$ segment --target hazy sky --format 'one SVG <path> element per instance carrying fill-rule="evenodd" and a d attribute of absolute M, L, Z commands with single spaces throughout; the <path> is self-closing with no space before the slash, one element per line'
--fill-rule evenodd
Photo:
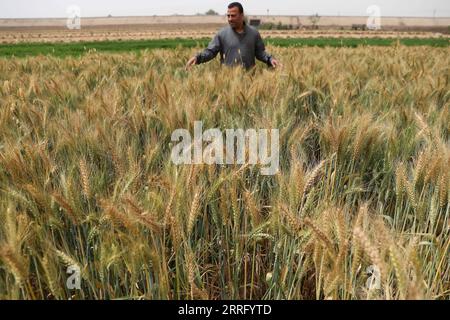
<path fill-rule="evenodd" d="M 114 0 L 0 0 L 0 18 L 62 17 L 67 17 L 67 9 L 71 4 L 81 7 L 81 17 L 100 16 L 106 16 L 110 14 L 114 16 L 133 16 L 187 14 L 205 13 L 208 9 L 213 9 L 221 14 L 226 12 L 226 7 L 230 1 L 211 1 L 189 0 L 185 1 L 159 0 L 128 0 L 124 1 Z M 241 0 L 247 14 L 267 14 L 267 8 L 270 15 L 308 15 L 316 13 L 320 15 L 366 15 L 366 9 L 372 5 L 378 5 L 381 10 L 381 16 L 423 16 L 450 17 L 450 0 L 302 0 Z"/>

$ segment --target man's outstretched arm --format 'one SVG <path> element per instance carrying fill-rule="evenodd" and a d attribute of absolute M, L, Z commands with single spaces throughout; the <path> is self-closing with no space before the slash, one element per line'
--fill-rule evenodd
<path fill-rule="evenodd" d="M 274 58 L 269 54 L 266 52 L 264 43 L 258 31 L 257 35 L 255 53 L 255 57 L 259 60 L 265 63 L 270 67 L 276 67 L 280 65 L 280 63 Z"/>
<path fill-rule="evenodd" d="M 221 49 L 221 44 L 220 39 L 218 34 L 216 34 L 214 38 L 211 41 L 206 49 L 189 60 L 186 66 L 186 68 L 188 68 L 193 65 L 207 62 L 211 60 L 217 56 Z"/>

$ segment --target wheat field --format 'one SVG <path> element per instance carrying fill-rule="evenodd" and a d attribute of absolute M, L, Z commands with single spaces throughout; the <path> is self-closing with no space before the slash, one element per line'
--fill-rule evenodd
<path fill-rule="evenodd" d="M 44 56 L 0 59 L 0 299 L 450 299 L 450 48 L 395 47 L 322 48 L 269 48 L 284 64 L 283 70 L 271 71 L 261 65 L 251 72 L 221 67 L 217 60 L 186 72 L 183 65 L 196 49 L 156 50 L 125 54 L 89 53 L 77 58 Z M 257 165 L 174 165 L 170 160 L 172 131 L 181 127 L 191 130 L 198 119 L 211 128 L 278 128 L 280 132 L 280 172 L 275 176 L 262 176 Z M 81 289 L 67 288 L 68 266 L 77 266 L 81 273 Z M 379 270 L 379 287 L 367 286 L 369 267 Z"/>

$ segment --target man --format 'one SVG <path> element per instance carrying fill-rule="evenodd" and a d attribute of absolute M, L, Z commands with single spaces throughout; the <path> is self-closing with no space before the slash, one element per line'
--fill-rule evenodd
<path fill-rule="evenodd" d="M 249 69 L 255 66 L 255 58 L 265 63 L 270 67 L 274 67 L 281 66 L 279 62 L 265 51 L 265 46 L 259 32 L 254 28 L 246 24 L 244 20 L 244 11 L 242 5 L 236 1 L 228 5 L 227 15 L 229 26 L 222 29 L 218 32 L 205 50 L 193 57 L 187 62 L 186 69 L 189 69 L 192 65 L 204 63 L 213 59 L 220 51 L 220 57 L 221 63 L 230 66 L 240 65 L 247 69 Z"/>

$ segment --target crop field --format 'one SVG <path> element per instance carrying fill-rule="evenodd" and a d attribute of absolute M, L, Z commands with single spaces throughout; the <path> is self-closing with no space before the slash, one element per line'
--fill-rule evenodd
<path fill-rule="evenodd" d="M 34 28 L 30 27 L 26 28 L 0 28 L 0 44 L 35 43 L 65 43 L 82 42 L 105 41 L 125 41 L 148 40 L 175 39 L 197 39 L 212 38 L 219 29 L 223 27 L 223 24 L 202 24 L 197 26 L 177 24 L 172 26 L 168 25 L 132 26 L 98 27 L 84 28 L 80 30 L 69 30 L 65 28 Z M 294 39 L 299 38 L 346 38 L 369 39 L 375 38 L 384 39 L 390 39 L 407 38 L 420 39 L 439 38 L 449 40 L 450 38 L 449 33 L 417 31 L 399 31 L 377 30 L 366 31 L 340 30 L 336 28 L 328 28 L 321 30 L 307 30 L 303 29 L 285 30 L 260 30 L 262 37 L 266 39 L 273 38 Z"/>
<path fill-rule="evenodd" d="M 285 47 L 271 42 L 268 48 L 283 64 L 283 69 L 271 70 L 260 64 L 250 72 L 221 66 L 217 60 L 186 71 L 184 65 L 198 49 L 196 45 L 154 50 L 87 50 L 81 55 L 25 49 L 25 54 L 13 56 L 15 47 L 0 46 L 0 222 L 0 299 L 378 299 L 450 299 L 450 49 L 448 45 L 408 45 L 399 41 L 382 46 L 316 46 Z M 272 176 L 261 175 L 260 165 L 210 165 L 206 164 L 176 165 L 171 161 L 172 133 L 181 127 L 193 133 L 194 121 L 203 121 L 203 128 L 279 129 L 279 172 Z M 69 270 L 80 270 L 79 290 L 68 287 Z"/>
<path fill-rule="evenodd" d="M 110 17 L 84 18 L 80 19 L 80 29 L 68 29 L 67 20 L 63 18 L 47 19 L 0 19 L 0 44 L 35 43 L 62 43 L 108 41 L 128 41 L 174 39 L 197 39 L 212 38 L 217 31 L 227 24 L 225 15 L 216 16 L 164 16 L 130 17 Z M 317 24 L 318 29 L 313 29 L 309 16 L 248 16 L 249 20 L 255 19 L 263 22 L 260 31 L 264 39 L 274 38 L 289 39 L 333 38 L 380 39 L 401 39 L 406 38 L 415 39 L 440 38 L 449 41 L 450 37 L 450 18 L 442 18 L 382 17 L 382 30 L 353 30 L 352 25 L 367 24 L 367 17 L 338 17 L 328 16 L 321 17 Z"/>
<path fill-rule="evenodd" d="M 163 39 L 129 40 L 125 41 L 101 41 L 81 42 L 59 43 L 58 42 L 50 43 L 26 42 L 14 44 L 0 44 L 0 57 L 24 57 L 40 55 L 50 55 L 58 57 L 75 56 L 81 56 L 91 51 L 120 53 L 121 52 L 135 52 L 139 55 L 143 50 L 162 49 L 169 49 L 194 48 L 198 51 L 202 50 L 210 42 L 211 38 L 189 39 L 191 38 L 181 38 L 175 39 L 165 38 Z M 450 38 L 398 38 L 394 39 L 390 38 L 353 38 L 318 37 L 312 38 L 276 38 L 266 38 L 266 44 L 273 45 L 279 47 L 347 47 L 370 46 L 390 46 L 394 45 L 417 46 L 446 47 L 450 47 Z"/>

